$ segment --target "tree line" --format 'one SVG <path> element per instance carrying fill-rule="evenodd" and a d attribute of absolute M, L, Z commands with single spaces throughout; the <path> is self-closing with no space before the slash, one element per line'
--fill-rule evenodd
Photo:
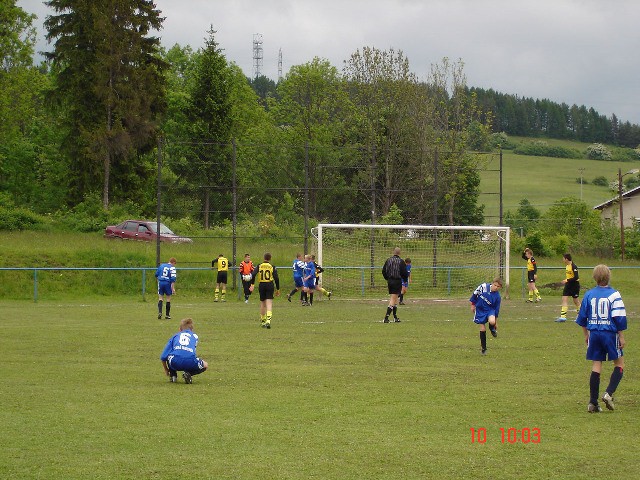
<path fill-rule="evenodd" d="M 593 108 L 554 102 L 547 99 L 535 99 L 500 93 L 492 89 L 470 88 L 469 91 L 477 97 L 479 105 L 484 114 L 490 114 L 493 118 L 493 131 L 503 132 L 509 135 L 529 137 L 544 137 L 560 139 L 571 139 L 592 143 L 606 143 L 636 149 L 640 144 L 640 126 L 626 121 L 622 121 L 614 114 L 610 117 L 600 114 Z"/>
<path fill-rule="evenodd" d="M 561 117 L 549 102 L 524 102 L 498 93 L 467 87 L 463 61 L 434 63 L 426 81 L 418 80 L 402 51 L 364 47 L 352 53 L 341 71 L 320 57 L 292 68 L 277 84 L 264 78 L 248 79 L 238 66 L 226 59 L 211 27 L 200 50 L 178 44 L 165 51 L 154 33 L 162 28 L 163 18 L 151 0 L 104 0 L 98 8 L 92 0 L 51 0 L 45 3 L 55 12 L 45 22 L 51 47 L 42 66 L 31 63 L 35 41 L 34 16 L 17 7 L 15 1 L 2 2 L 2 20 L 11 27 L 3 32 L 0 89 L 0 199 L 5 207 L 23 207 L 41 214 L 72 210 L 97 201 L 106 212 L 124 204 L 130 212 L 152 217 L 156 211 L 159 151 L 162 155 L 161 176 L 167 216 L 188 217 L 207 226 L 230 219 L 228 204 L 235 201 L 230 184 L 244 192 L 239 209 L 246 215 L 274 214 L 285 205 L 298 215 L 304 207 L 313 218 L 337 222 L 373 221 L 400 210 L 408 222 L 470 225 L 483 223 L 483 207 L 478 201 L 482 156 L 470 151 L 494 149 L 493 132 L 505 132 L 517 135 L 579 135 L 581 140 L 600 141 L 608 122 L 591 109 L 577 108 L 575 116 Z M 617 143 L 630 141 L 623 125 L 617 125 Z"/>

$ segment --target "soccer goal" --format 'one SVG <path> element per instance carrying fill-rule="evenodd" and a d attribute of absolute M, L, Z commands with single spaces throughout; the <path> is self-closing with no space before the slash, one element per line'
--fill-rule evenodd
<path fill-rule="evenodd" d="M 318 262 L 324 269 L 322 285 L 343 297 L 371 297 L 387 295 L 387 285 L 381 274 L 382 265 L 396 246 L 401 248 L 401 258 L 411 258 L 411 279 L 408 296 L 413 299 L 469 296 L 480 283 L 492 281 L 497 275 L 503 278 L 503 295 L 508 297 L 509 285 L 509 267 L 510 227 L 463 226 L 385 225 L 335 224 L 320 224 L 312 230 Z"/>

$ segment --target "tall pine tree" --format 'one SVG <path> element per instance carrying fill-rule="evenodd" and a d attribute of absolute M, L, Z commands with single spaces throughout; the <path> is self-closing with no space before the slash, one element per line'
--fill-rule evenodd
<path fill-rule="evenodd" d="M 58 73 L 53 95 L 62 107 L 67 122 L 68 132 L 65 144 L 70 163 L 71 203 L 81 201 L 87 194 L 101 192 L 104 208 L 108 207 L 112 190 L 122 199 L 135 197 L 144 180 L 154 173 L 142 164 L 139 155 L 154 146 L 158 118 L 165 110 L 164 77 L 162 73 L 167 64 L 159 56 L 160 40 L 149 33 L 161 29 L 163 20 L 152 0 L 51 0 L 45 3 L 56 13 L 46 19 L 47 39 L 54 44 L 54 51 L 46 54 Z"/>

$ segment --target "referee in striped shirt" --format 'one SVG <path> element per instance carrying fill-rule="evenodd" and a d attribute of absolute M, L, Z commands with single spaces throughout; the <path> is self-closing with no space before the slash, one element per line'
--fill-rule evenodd
<path fill-rule="evenodd" d="M 389 315 L 393 312 L 394 322 L 401 322 L 397 315 L 397 306 L 399 303 L 399 297 L 402 287 L 402 281 L 408 281 L 408 273 L 405 262 L 400 256 L 401 251 L 399 247 L 395 247 L 393 251 L 393 255 L 386 260 L 382 269 L 382 274 L 388 284 L 388 290 L 390 298 L 386 313 L 383 322 L 389 324 Z"/>

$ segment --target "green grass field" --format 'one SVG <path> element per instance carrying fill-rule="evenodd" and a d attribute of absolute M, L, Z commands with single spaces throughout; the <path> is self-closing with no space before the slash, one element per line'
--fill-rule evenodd
<path fill-rule="evenodd" d="M 610 181 L 617 180 L 618 167 L 624 173 L 634 168 L 640 168 L 640 162 L 624 162 L 578 159 L 571 159 L 518 155 L 506 149 L 503 153 L 503 212 L 511 211 L 515 213 L 521 200 L 526 198 L 534 206 L 544 213 L 553 203 L 565 197 L 571 197 L 582 199 L 590 206 L 596 206 L 617 195 L 608 188 L 591 184 L 594 178 L 603 176 Z M 485 171 L 481 171 L 481 179 L 479 203 L 485 205 L 485 224 L 490 225 L 497 225 L 499 216 L 499 158 L 497 154 L 486 158 L 491 160 L 488 164 Z M 562 146 L 584 151 L 589 144 L 567 141 L 547 140 L 549 144 Z M 582 187 L 579 180 L 582 174 L 583 180 Z M 519 139 L 524 142 L 532 139 Z"/>
<path fill-rule="evenodd" d="M 1 403 L 0 478 L 93 479 L 133 478 L 292 479 L 423 479 L 427 478 L 570 479 L 593 478 L 595 472 L 624 478 L 635 466 L 640 381 L 637 374 L 640 334 L 633 324 L 640 306 L 639 297 L 624 296 L 631 327 L 627 334 L 626 372 L 616 396 L 616 411 L 592 415 L 586 413 L 590 362 L 585 361 L 582 330 L 571 322 L 556 324 L 560 298 L 546 297 L 542 304 L 526 305 L 519 299 L 504 301 L 497 340 L 490 337 L 488 356 L 480 356 L 477 326 L 471 322 L 467 299 L 411 302 L 400 309 L 401 324 L 380 324 L 386 305 L 383 299 L 364 301 L 324 300 L 309 308 L 276 298 L 272 330 L 259 328 L 257 299 L 247 305 L 236 301 L 220 304 L 175 296 L 171 321 L 156 320 L 155 301 L 142 302 L 128 297 L 79 301 L 3 302 L 0 343 L 4 358 Z M 158 358 L 167 339 L 175 332 L 180 318 L 192 316 L 201 340 L 197 351 L 211 366 L 190 385 L 168 383 Z M 540 443 L 502 443 L 500 429 L 540 429 Z M 486 443 L 472 442 L 471 429 L 486 429 Z M 607 364 L 602 383 L 603 391 L 613 366 Z"/>

